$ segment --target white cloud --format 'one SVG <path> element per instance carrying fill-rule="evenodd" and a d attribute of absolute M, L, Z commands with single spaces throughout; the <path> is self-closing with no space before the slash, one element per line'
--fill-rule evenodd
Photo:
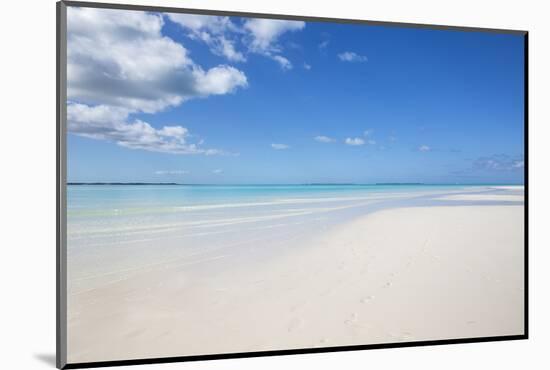
<path fill-rule="evenodd" d="M 216 169 L 212 171 L 212 173 L 216 174 L 220 174 L 223 173 L 223 170 L 221 169 Z"/>
<path fill-rule="evenodd" d="M 190 135 L 187 129 L 181 126 L 165 126 L 159 129 L 155 128 L 148 123 L 141 120 L 130 121 L 128 117 L 128 111 L 123 108 L 119 108 L 103 105 L 91 107 L 87 105 L 78 103 L 68 103 L 67 108 L 68 131 L 74 134 L 94 139 L 113 142 L 120 146 L 132 149 L 138 149 L 156 152 L 178 154 L 230 155 L 235 155 L 222 150 L 202 147 L 202 141 L 198 143 L 190 143 L 188 139 Z"/>
<path fill-rule="evenodd" d="M 524 168 L 524 161 L 522 160 L 520 161 L 516 161 L 512 164 L 512 168 Z"/>
<path fill-rule="evenodd" d="M 180 170 L 158 170 L 160 171 L 155 171 L 155 174 L 158 175 L 179 175 L 188 174 L 189 172 L 190 171 Z"/>
<path fill-rule="evenodd" d="M 186 128 L 179 126 L 165 126 L 160 130 L 158 130 L 158 134 L 161 136 L 169 137 L 182 138 L 188 134 L 188 130 Z"/>
<path fill-rule="evenodd" d="M 322 143 L 331 143 L 335 141 L 335 139 L 323 135 L 319 135 L 319 136 L 314 137 L 314 141 L 315 140 Z"/>
<path fill-rule="evenodd" d="M 431 148 L 427 145 L 422 145 L 418 147 L 418 151 L 423 152 L 427 152 L 431 150 Z"/>
<path fill-rule="evenodd" d="M 373 129 L 368 129 L 363 132 L 363 136 L 366 138 L 370 138 L 367 140 L 367 144 L 371 145 L 375 145 L 376 143 L 376 142 L 373 138 L 372 140 L 372 135 L 374 131 Z"/>
<path fill-rule="evenodd" d="M 310 64 L 304 62 L 303 65 L 304 69 L 308 70 L 312 70 L 310 69 L 312 68 Z"/>
<path fill-rule="evenodd" d="M 239 28 L 231 21 L 230 17 L 220 16 L 203 15 L 189 14 L 167 13 L 166 16 L 172 21 L 196 33 L 207 31 L 213 34 L 220 34 L 230 30 L 236 30 Z"/>
<path fill-rule="evenodd" d="M 506 171 L 513 171 L 522 170 L 524 167 L 524 161 L 523 156 L 516 157 L 512 157 L 508 155 L 504 154 L 496 154 L 490 156 L 480 157 L 473 161 L 472 166 L 474 170 Z"/>
<path fill-rule="evenodd" d="M 368 61 L 368 57 L 360 55 L 354 52 L 347 51 L 342 53 L 338 54 L 338 56 L 341 61 L 350 62 L 364 62 Z"/>
<path fill-rule="evenodd" d="M 282 48 L 277 42 L 279 37 L 286 32 L 297 31 L 305 28 L 305 22 L 299 21 L 276 20 L 266 19 L 249 19 L 244 24 L 244 29 L 247 33 L 244 39 L 247 44 L 250 51 L 256 53 L 263 55 L 272 59 L 278 63 L 284 71 L 292 68 L 292 64 L 287 58 L 280 55 Z"/>
<path fill-rule="evenodd" d="M 364 145 L 364 140 L 360 138 L 346 138 L 345 140 L 345 144 L 353 146 L 357 146 Z"/>
<path fill-rule="evenodd" d="M 242 62 L 247 61 L 243 54 L 235 49 L 234 42 L 222 36 L 219 39 L 219 46 L 215 47 L 214 50 L 215 53 L 219 53 L 226 57 L 230 61 Z"/>
<path fill-rule="evenodd" d="M 270 57 L 277 62 L 283 70 L 288 70 L 292 69 L 292 63 L 286 58 L 279 55 L 275 55 Z"/>
<path fill-rule="evenodd" d="M 198 82 L 197 91 L 204 96 L 213 95 L 222 95 L 234 91 L 235 87 L 247 86 L 247 79 L 244 73 L 230 66 L 221 65 L 212 68 L 205 73 L 201 70 L 194 72 L 197 82 Z"/>
<path fill-rule="evenodd" d="M 280 47 L 277 43 L 279 37 L 286 32 L 302 30 L 305 26 L 305 22 L 301 21 L 276 20 L 268 19 L 261 19 L 256 18 L 245 21 L 244 28 L 250 33 L 251 39 L 249 46 L 251 50 L 262 53 L 275 53 L 280 52 Z"/>
<path fill-rule="evenodd" d="M 325 40 L 318 44 L 319 49 L 326 49 L 328 46 L 330 42 L 328 41 L 330 40 Z"/>
<path fill-rule="evenodd" d="M 247 79 L 244 73 L 233 67 L 221 65 L 205 70 L 190 58 L 184 46 L 161 34 L 164 21 L 160 15 L 144 12 L 68 7 L 67 60 L 68 127 L 71 133 L 97 139 L 113 141 L 128 148 L 184 154 L 222 154 L 219 149 L 200 149 L 198 145 L 187 143 L 187 130 L 180 126 L 166 126 L 158 130 L 146 122 L 128 119 L 130 115 L 136 113 L 153 113 L 176 106 L 191 98 L 202 98 L 212 95 L 224 95 L 247 86 Z"/>
<path fill-rule="evenodd" d="M 242 62 L 246 61 L 245 56 L 240 52 L 236 50 L 235 41 L 226 36 L 230 31 L 238 32 L 239 28 L 227 17 L 201 15 L 181 14 L 167 14 L 168 18 L 190 32 L 189 37 L 201 40 L 207 44 L 212 52 L 217 55 L 222 56 L 233 62 Z"/>
<path fill-rule="evenodd" d="M 270 58 L 278 63 L 285 70 L 292 69 L 292 63 L 285 57 L 281 55 L 282 48 L 278 43 L 279 37 L 286 32 L 300 30 L 305 27 L 305 23 L 301 21 L 295 21 L 260 19 L 248 19 L 242 25 L 235 23 L 228 17 L 201 15 L 167 14 L 168 18 L 189 32 L 189 37 L 205 42 L 213 53 L 224 57 L 233 62 L 245 62 L 246 58 L 244 52 L 237 50 L 238 40 L 250 52 L 260 54 Z"/>
<path fill-rule="evenodd" d="M 191 60 L 184 46 L 161 34 L 163 20 L 161 16 L 145 12 L 69 7 L 68 22 L 67 88 L 68 99 L 91 105 L 108 105 L 125 108 L 137 112 L 153 113 L 171 106 L 176 106 L 188 99 L 216 94 L 226 94 L 247 86 L 247 79 L 243 72 L 231 67 L 221 65 L 206 71 Z M 218 75 L 222 70 L 226 77 L 216 89 L 211 89 L 212 83 L 209 78 L 214 71 Z"/>
<path fill-rule="evenodd" d="M 280 144 L 275 143 L 271 144 L 271 146 L 273 149 L 280 150 L 284 150 L 289 148 L 289 145 L 285 144 Z"/>

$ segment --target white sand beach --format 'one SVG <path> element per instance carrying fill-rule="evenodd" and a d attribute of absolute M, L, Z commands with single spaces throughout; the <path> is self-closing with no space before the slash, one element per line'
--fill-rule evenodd
<path fill-rule="evenodd" d="M 69 362 L 79 362 L 303 348 L 523 334 L 524 240 L 523 205 L 515 202 L 523 197 L 521 189 L 514 188 L 479 194 L 442 195 L 443 205 L 393 207 L 358 216 L 340 224 L 320 228 L 311 233 L 294 238 L 275 228 L 270 231 L 276 241 L 250 245 L 239 253 L 229 254 L 224 250 L 198 256 L 172 259 L 170 263 L 151 264 L 130 274 L 103 275 L 96 285 L 73 290 L 69 297 Z M 480 205 L 462 204 L 462 201 L 494 201 L 499 195 L 504 202 Z"/>
<path fill-rule="evenodd" d="M 523 195 L 515 194 L 512 195 L 508 194 L 495 194 L 491 195 L 485 194 L 461 194 L 455 195 L 444 196 L 437 199 L 444 200 L 469 201 L 523 201 Z"/>

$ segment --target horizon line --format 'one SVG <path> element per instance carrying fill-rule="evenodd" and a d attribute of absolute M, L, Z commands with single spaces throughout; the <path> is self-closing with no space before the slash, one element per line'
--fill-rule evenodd
<path fill-rule="evenodd" d="M 351 186 L 393 186 L 420 185 L 418 186 L 426 185 L 430 186 L 437 185 L 500 185 L 504 186 L 507 185 L 524 186 L 524 183 L 505 182 L 501 183 L 482 182 L 476 183 L 467 183 L 445 182 L 440 183 L 420 182 L 386 182 L 364 183 L 340 183 L 336 182 L 326 183 L 319 182 L 307 183 L 188 183 L 166 182 L 107 182 L 67 182 L 66 185 L 161 185 L 184 186 L 290 186 L 324 186 L 328 185 Z"/>

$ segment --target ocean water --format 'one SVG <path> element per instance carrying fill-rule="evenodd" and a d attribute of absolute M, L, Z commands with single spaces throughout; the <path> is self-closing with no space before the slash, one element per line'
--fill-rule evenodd
<path fill-rule="evenodd" d="M 68 236 L 74 246 L 92 244 L 97 238 L 101 242 L 120 242 L 125 236 L 131 242 L 132 235 L 152 233 L 158 231 L 176 229 L 182 233 L 196 231 L 197 229 L 216 228 L 235 225 L 268 226 L 271 221 L 290 224 L 303 216 L 315 215 L 325 217 L 376 202 L 421 196 L 425 194 L 453 193 L 469 190 L 465 186 L 423 185 L 271 185 L 255 186 L 173 185 L 68 185 L 67 202 Z M 235 226 L 233 230 L 243 230 Z M 109 237 L 113 240 L 100 240 Z"/>
<path fill-rule="evenodd" d="M 227 261 L 245 261 L 247 256 L 273 258 L 278 254 L 303 245 L 314 235 L 331 229 L 346 221 L 380 209 L 403 206 L 432 205 L 443 195 L 479 192 L 498 192 L 499 190 L 488 186 L 440 185 L 303 185 L 221 186 L 199 185 L 69 185 L 67 191 L 67 239 L 69 292 L 76 293 L 124 279 L 136 272 L 177 263 L 189 269 L 206 269 L 205 261 L 220 260 L 227 266 Z"/>
<path fill-rule="evenodd" d="M 246 205 L 246 203 L 261 201 L 272 202 L 290 202 L 305 199 L 311 199 L 321 201 L 334 197 L 352 198 L 357 197 L 366 197 L 376 194 L 461 190 L 471 188 L 479 188 L 479 186 L 455 185 L 68 185 L 68 210 L 70 215 L 83 215 L 87 212 L 101 213 L 118 212 L 143 209 L 145 212 L 167 210 L 174 207 L 195 207 L 187 210 L 200 209 L 199 206 L 207 206 Z"/>

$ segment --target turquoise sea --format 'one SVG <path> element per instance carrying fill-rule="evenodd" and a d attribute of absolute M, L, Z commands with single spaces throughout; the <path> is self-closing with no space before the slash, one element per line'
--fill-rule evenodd
<path fill-rule="evenodd" d="M 69 289 L 74 292 L 124 277 L 132 271 L 183 260 L 188 268 L 205 267 L 200 262 L 223 257 L 226 262 L 233 256 L 239 256 L 238 261 L 244 261 L 252 250 L 270 258 L 289 249 L 298 248 L 319 233 L 327 231 L 347 221 L 381 209 L 410 206 L 428 206 L 465 204 L 465 202 L 447 202 L 439 198 L 448 195 L 470 193 L 495 193 L 506 191 L 490 185 L 260 185 L 67 185 L 67 249 L 69 261 Z"/>
<path fill-rule="evenodd" d="M 98 211 L 102 210 L 108 213 L 113 211 L 136 210 L 142 208 L 151 210 L 166 207 L 213 206 L 237 205 L 258 201 L 291 201 L 299 199 L 315 199 L 321 201 L 325 198 L 340 197 L 348 198 L 363 197 L 378 193 L 395 193 L 433 191 L 454 191 L 471 188 L 479 188 L 481 185 L 69 185 L 67 193 L 69 214 L 75 215 L 82 214 L 88 211 Z"/>

